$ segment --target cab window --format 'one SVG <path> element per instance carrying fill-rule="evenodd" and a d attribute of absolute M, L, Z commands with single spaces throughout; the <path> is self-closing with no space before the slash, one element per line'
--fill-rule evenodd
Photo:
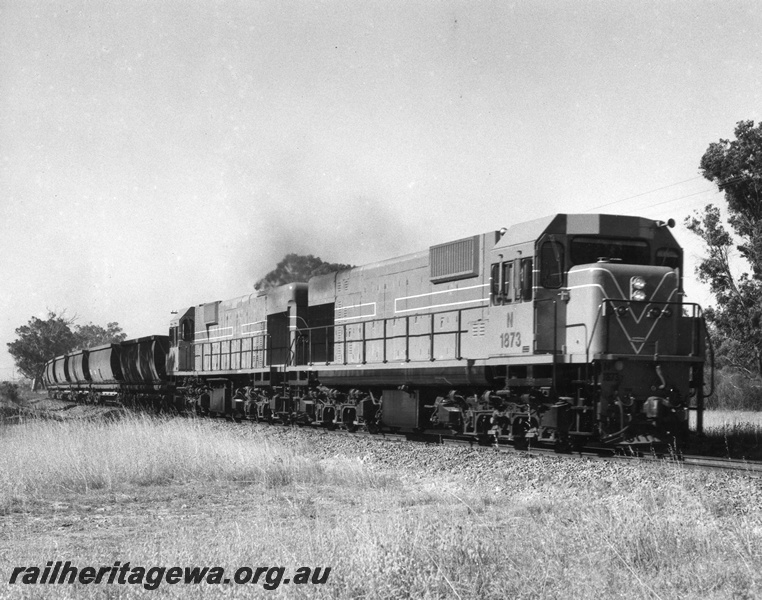
<path fill-rule="evenodd" d="M 570 245 L 570 255 L 572 265 L 577 265 L 594 263 L 602 259 L 628 264 L 649 265 L 651 256 L 648 244 L 645 240 L 596 237 L 585 237 L 581 236 L 573 239 Z"/>
<path fill-rule="evenodd" d="M 181 324 L 181 341 L 192 342 L 194 339 L 194 321 L 191 319 L 185 319 Z"/>
<path fill-rule="evenodd" d="M 671 248 L 659 248 L 656 253 L 656 266 L 666 266 L 674 269 L 680 267 L 680 253 L 677 249 Z"/>
<path fill-rule="evenodd" d="M 491 272 L 490 277 L 491 281 L 490 292 L 493 297 L 497 296 L 500 291 L 500 286 L 499 275 L 500 263 L 495 263 L 491 265 Z"/>
<path fill-rule="evenodd" d="M 513 262 L 504 262 L 502 265 L 502 294 L 505 302 L 511 302 L 511 290 L 513 278 Z"/>
<path fill-rule="evenodd" d="M 505 303 L 513 301 L 510 294 L 512 288 L 513 266 L 513 262 L 509 261 L 508 262 L 496 263 L 492 264 L 490 277 L 491 281 L 490 286 L 490 292 L 493 298 L 496 303 Z"/>
<path fill-rule="evenodd" d="M 541 264 L 540 268 L 541 276 L 541 285 L 546 288 L 559 288 L 563 285 L 564 267 L 564 248 L 562 244 L 557 242 L 547 241 L 542 245 L 541 254 Z"/>
<path fill-rule="evenodd" d="M 533 261 L 530 257 L 525 259 L 521 259 L 519 267 L 519 286 L 518 284 L 516 299 L 522 301 L 527 301 L 532 300 L 533 274 Z"/>

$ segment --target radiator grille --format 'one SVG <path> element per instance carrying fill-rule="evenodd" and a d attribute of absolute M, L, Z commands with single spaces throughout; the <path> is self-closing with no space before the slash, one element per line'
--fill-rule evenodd
<path fill-rule="evenodd" d="M 430 247 L 430 273 L 431 281 L 436 282 L 450 281 L 478 276 L 479 258 L 479 235 L 452 242 Z"/>

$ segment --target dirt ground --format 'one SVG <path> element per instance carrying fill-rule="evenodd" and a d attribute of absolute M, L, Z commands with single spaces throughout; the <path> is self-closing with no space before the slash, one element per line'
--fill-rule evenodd
<path fill-rule="evenodd" d="M 24 392 L 18 402 L 9 399 L 0 395 L 0 421 L 10 424 L 32 418 L 53 419 L 57 420 L 76 419 L 111 418 L 122 415 L 125 410 L 119 407 L 96 405 L 89 405 L 48 398 L 46 392 Z"/>

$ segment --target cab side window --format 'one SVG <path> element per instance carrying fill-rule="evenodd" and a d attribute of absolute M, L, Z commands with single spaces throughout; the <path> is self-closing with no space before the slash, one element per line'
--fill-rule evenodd
<path fill-rule="evenodd" d="M 513 287 L 513 261 L 498 263 L 491 264 L 490 284 L 490 293 L 495 304 L 502 304 L 512 302 L 511 291 Z"/>
<path fill-rule="evenodd" d="M 504 262 L 502 265 L 502 284 L 503 286 L 501 291 L 505 302 L 511 302 L 511 290 L 513 278 L 513 262 Z"/>
<path fill-rule="evenodd" d="M 524 258 L 526 259 L 521 259 L 519 267 L 519 284 L 517 288 L 517 300 L 524 301 L 528 301 L 532 300 L 533 282 L 533 258 Z"/>
<path fill-rule="evenodd" d="M 563 285 L 564 271 L 564 249 L 563 245 L 557 242 L 549 241 L 543 244 L 541 251 L 541 263 L 540 267 L 541 285 L 546 288 L 559 288 Z"/>
<path fill-rule="evenodd" d="M 500 282 L 499 278 L 500 270 L 500 263 L 494 263 L 491 265 L 490 286 L 490 292 L 493 298 L 494 299 L 500 292 Z"/>
<path fill-rule="evenodd" d="M 181 341 L 192 342 L 194 339 L 194 335 L 195 331 L 194 322 L 192 319 L 185 319 L 181 325 Z"/>

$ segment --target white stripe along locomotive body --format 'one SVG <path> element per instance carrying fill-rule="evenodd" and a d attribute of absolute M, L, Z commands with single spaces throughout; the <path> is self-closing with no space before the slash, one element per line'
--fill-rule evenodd
<path fill-rule="evenodd" d="M 209 302 L 181 310 L 171 323 L 167 375 L 180 403 L 199 411 L 292 423 L 401 431 L 428 430 L 488 440 L 499 438 L 519 444 L 535 441 L 559 446 L 651 444 L 688 432 L 688 408 L 702 412 L 706 332 L 700 307 L 682 301 L 682 250 L 664 223 L 624 215 L 558 215 L 436 246 L 415 254 L 316 277 L 310 280 L 227 301 Z"/>

